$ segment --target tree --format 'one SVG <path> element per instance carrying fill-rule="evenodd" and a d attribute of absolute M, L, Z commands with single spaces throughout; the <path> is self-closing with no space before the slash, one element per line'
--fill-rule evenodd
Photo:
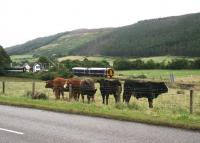
<path fill-rule="evenodd" d="M 2 68 L 9 67 L 11 62 L 11 60 L 9 56 L 5 51 L 1 45 L 0 48 L 0 67 Z"/>

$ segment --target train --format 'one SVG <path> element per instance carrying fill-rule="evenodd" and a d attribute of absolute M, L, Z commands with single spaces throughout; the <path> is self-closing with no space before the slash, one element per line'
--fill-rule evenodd
<path fill-rule="evenodd" d="M 89 68 L 85 67 L 74 67 L 72 68 L 72 72 L 74 75 L 81 76 L 97 76 L 106 77 L 110 77 L 110 78 L 114 76 L 114 70 L 111 68 L 99 68 L 93 67 Z"/>
<path fill-rule="evenodd" d="M 26 72 L 26 68 L 24 67 L 12 67 L 10 68 L 6 68 L 2 70 L 3 72 L 10 73 L 17 73 Z"/>

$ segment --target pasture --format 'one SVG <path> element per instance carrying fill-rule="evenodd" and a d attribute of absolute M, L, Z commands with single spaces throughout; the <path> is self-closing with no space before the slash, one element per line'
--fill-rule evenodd
<path fill-rule="evenodd" d="M 154 99 L 154 108 L 149 110 L 147 99 L 144 98 L 137 100 L 132 96 L 129 106 L 125 103 L 114 104 L 114 97 L 110 94 L 109 101 L 109 105 L 107 106 L 102 104 L 102 100 L 101 95 L 99 89 L 99 84 L 96 83 L 97 91 L 95 95 L 95 103 L 87 104 L 87 102 L 83 103 L 80 98 L 78 102 L 74 101 L 68 102 L 69 93 L 65 91 L 65 100 L 56 100 L 52 92 L 52 89 L 48 89 L 44 88 L 46 83 L 42 81 L 35 81 L 36 85 L 36 91 L 42 92 L 46 94 L 49 98 L 48 100 L 34 100 L 26 96 L 27 91 L 32 91 L 32 81 L 26 80 L 8 78 L 6 82 L 5 94 L 2 94 L 2 83 L 0 82 L 0 103 L 3 104 L 15 105 L 50 110 L 62 112 L 84 114 L 84 115 L 97 116 L 118 119 L 122 120 L 135 121 L 155 124 L 186 128 L 195 129 L 200 129 L 200 91 L 194 91 L 193 107 L 193 114 L 189 114 L 189 90 L 177 89 L 169 88 L 169 92 L 161 95 L 156 99 Z M 0 77 L 0 81 L 4 80 L 5 82 L 5 78 Z"/>
<path fill-rule="evenodd" d="M 26 61 L 31 62 L 29 63 L 35 62 L 39 59 L 32 56 L 34 55 L 28 54 L 30 55 L 26 54 L 28 55 L 14 55 L 10 56 L 12 61 L 18 63 L 24 63 Z"/>
<path fill-rule="evenodd" d="M 200 78 L 200 70 L 160 70 L 156 69 L 154 70 L 127 70 L 117 71 L 115 72 L 115 76 L 123 76 L 131 78 L 132 77 L 137 77 L 141 75 L 145 75 L 147 78 L 152 79 L 164 79 L 168 80 L 169 79 L 169 75 L 172 74 L 174 75 L 176 81 L 176 77 L 178 79 L 189 78 L 193 79 Z M 200 83 L 200 80 L 199 81 Z"/>
<path fill-rule="evenodd" d="M 113 61 L 119 58 L 123 58 L 121 57 L 117 57 L 103 56 L 68 56 L 59 58 L 58 59 L 59 62 L 66 60 L 84 60 L 84 58 L 87 58 L 88 60 L 95 61 L 100 61 L 105 60 L 109 62 L 111 66 L 113 65 Z M 153 60 L 157 63 L 164 62 L 162 61 L 167 62 L 168 62 L 172 60 L 172 59 L 179 58 L 186 58 L 190 60 L 192 60 L 196 58 L 194 57 L 188 57 L 172 56 L 158 56 L 154 57 L 145 57 L 139 58 L 145 62 L 151 59 Z M 126 59 L 127 59 L 131 61 L 138 59 L 134 57 L 122 57 Z"/>

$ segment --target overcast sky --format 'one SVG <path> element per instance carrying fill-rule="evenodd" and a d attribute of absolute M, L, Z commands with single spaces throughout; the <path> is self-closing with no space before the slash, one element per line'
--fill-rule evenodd
<path fill-rule="evenodd" d="M 155 18 L 193 13 L 200 12 L 200 0 L 0 0 L 0 45 L 6 47 L 14 45 L 23 43 L 27 41 L 35 38 L 72 30 L 76 29 L 85 28 L 94 28 L 111 27 L 115 27 L 133 24 L 140 20 Z"/>

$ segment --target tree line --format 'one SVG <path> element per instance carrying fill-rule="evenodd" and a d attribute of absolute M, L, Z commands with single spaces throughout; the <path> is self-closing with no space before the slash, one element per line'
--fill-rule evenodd
<path fill-rule="evenodd" d="M 0 71 L 2 69 L 10 66 L 11 60 L 10 58 L 1 45 L 0 46 Z"/>
<path fill-rule="evenodd" d="M 151 59 L 147 61 L 146 62 L 140 59 L 135 59 L 137 60 L 132 61 L 125 59 L 118 59 L 113 62 L 113 68 L 116 70 L 125 70 L 142 69 L 200 69 L 200 58 L 194 59 L 195 60 L 190 60 L 183 58 L 177 58 L 172 60 L 168 62 L 163 61 L 159 63 Z"/>

